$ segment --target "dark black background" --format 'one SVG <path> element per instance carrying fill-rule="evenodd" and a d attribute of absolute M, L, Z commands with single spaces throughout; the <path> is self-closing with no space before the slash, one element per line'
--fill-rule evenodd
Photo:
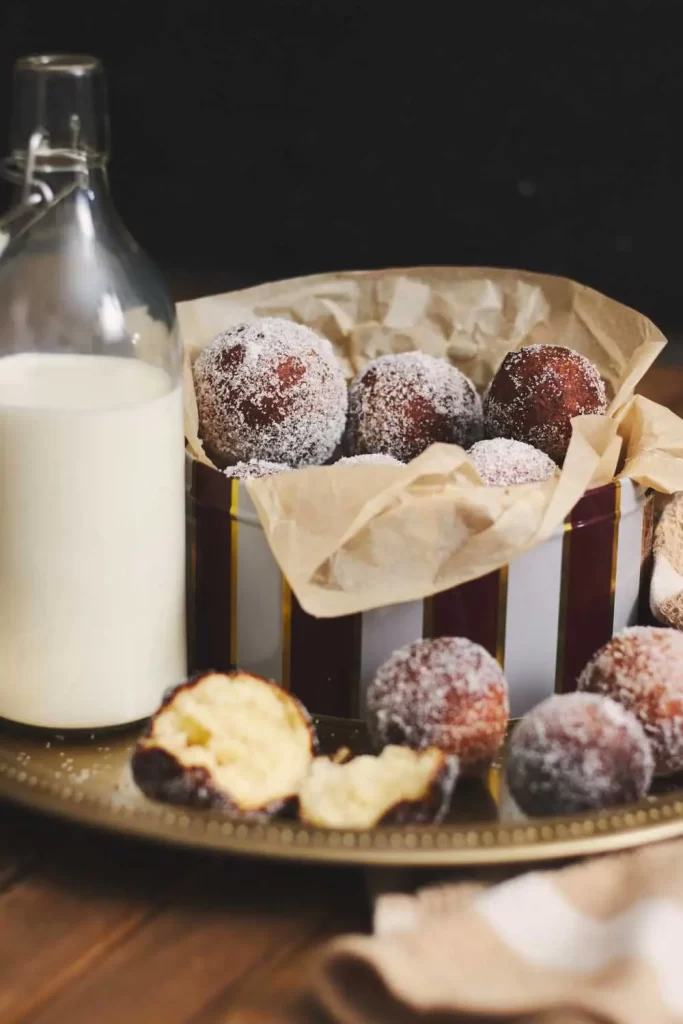
<path fill-rule="evenodd" d="M 678 2 L 547 0 L 543 3 L 397 3 L 312 0 L 149 4 L 138 2 L 47 4 L 0 0 L 0 139 L 7 136 L 11 61 L 24 52 L 63 50 L 93 52 L 106 60 L 114 145 L 110 178 L 119 210 L 132 232 L 167 273 L 200 272 L 238 284 L 323 270 L 434 263 L 514 266 L 573 276 L 643 310 L 670 333 L 682 330 L 680 262 L 683 104 L 683 39 L 676 25 Z"/>

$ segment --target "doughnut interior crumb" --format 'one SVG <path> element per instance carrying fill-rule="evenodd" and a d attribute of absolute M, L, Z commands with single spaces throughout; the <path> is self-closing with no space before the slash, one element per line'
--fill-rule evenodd
<path fill-rule="evenodd" d="M 197 683 L 181 688 L 155 718 L 144 746 L 162 748 L 186 768 L 205 768 L 216 788 L 224 792 L 243 810 L 258 809 L 295 793 L 312 760 L 312 730 L 297 702 L 277 686 L 243 672 L 229 676 L 215 673 L 202 677 Z"/>
<path fill-rule="evenodd" d="M 428 802 L 434 797 L 434 786 L 442 786 L 448 803 L 458 765 L 433 746 L 419 752 L 406 747 L 391 745 L 384 748 L 379 756 L 361 755 L 340 764 L 330 757 L 316 757 L 299 790 L 300 818 L 309 824 L 325 828 L 365 829 L 374 827 L 394 808 L 400 805 Z M 436 804 L 440 806 L 444 801 L 437 796 Z"/>

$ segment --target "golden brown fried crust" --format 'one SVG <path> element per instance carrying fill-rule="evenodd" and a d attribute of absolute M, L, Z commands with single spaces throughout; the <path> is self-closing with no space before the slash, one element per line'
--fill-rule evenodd
<path fill-rule="evenodd" d="M 456 759 L 445 756 L 438 772 L 432 780 L 427 791 L 419 801 L 403 801 L 386 811 L 378 823 L 383 825 L 396 824 L 438 824 L 442 822 L 450 809 L 458 773 L 458 763 Z"/>
<path fill-rule="evenodd" d="M 152 800 L 199 809 L 220 811 L 255 821 L 266 820 L 276 814 L 281 814 L 296 804 L 296 799 L 292 797 L 273 802 L 265 807 L 254 809 L 243 809 L 225 792 L 216 787 L 210 773 L 206 768 L 195 766 L 185 766 L 175 757 L 161 747 L 140 745 L 133 754 L 132 769 L 134 780 L 143 793 Z"/>

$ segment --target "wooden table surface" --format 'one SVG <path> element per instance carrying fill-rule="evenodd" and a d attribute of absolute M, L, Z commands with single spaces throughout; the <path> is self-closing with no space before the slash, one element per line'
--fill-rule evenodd
<path fill-rule="evenodd" d="M 360 871 L 215 857 L 98 834 L 0 803 L 0 1023 L 45 1024 L 252 1024 L 322 1022 L 306 991 L 307 963 L 312 950 L 329 936 L 349 930 L 368 930 L 364 876 Z"/>
<path fill-rule="evenodd" d="M 97 834 L 0 803 L 0 1024 L 177 1024 L 320 1024 L 324 1019 L 307 993 L 309 956 L 326 938 L 349 931 L 366 931 L 370 922 L 365 874 L 361 871 L 220 858 Z M 683 370 L 666 367 L 651 371 L 641 391 L 683 414 Z"/>

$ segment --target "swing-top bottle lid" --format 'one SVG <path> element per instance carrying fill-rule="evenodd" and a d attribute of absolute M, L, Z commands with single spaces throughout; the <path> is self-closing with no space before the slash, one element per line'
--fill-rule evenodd
<path fill-rule="evenodd" d="M 37 159 L 44 170 L 62 170 L 74 163 L 98 164 L 106 160 L 109 148 L 109 134 L 105 76 L 101 62 L 95 56 L 72 54 L 45 54 L 22 57 L 15 63 L 13 81 L 13 111 L 11 133 L 11 151 L 13 160 L 20 164 L 25 161 L 31 139 L 40 133 L 40 143 L 37 149 Z"/>

